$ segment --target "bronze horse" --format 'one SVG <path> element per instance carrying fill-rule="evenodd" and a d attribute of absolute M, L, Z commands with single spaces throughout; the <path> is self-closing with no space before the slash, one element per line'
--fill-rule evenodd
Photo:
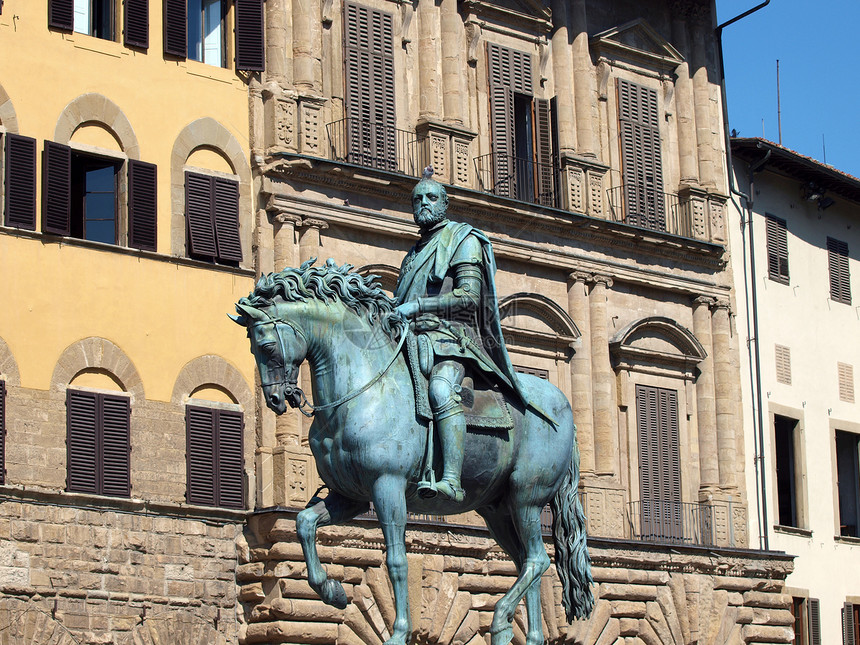
<path fill-rule="evenodd" d="M 289 403 L 295 407 L 307 404 L 296 384 L 299 366 L 306 359 L 310 362 L 315 409 L 308 439 L 321 477 L 330 494 L 297 515 L 297 530 L 306 560 L 309 584 L 326 603 L 343 609 L 348 601 L 341 583 L 327 577 L 315 549 L 317 527 L 344 522 L 368 510 L 371 501 L 385 536 L 387 566 L 394 593 L 396 616 L 387 645 L 405 645 L 411 636 L 405 541 L 407 511 L 441 515 L 476 511 L 484 518 L 493 537 L 514 561 L 519 574 L 513 586 L 497 603 L 491 627 L 491 645 L 508 645 L 513 635 L 512 622 L 517 604 L 525 598 L 528 622 L 527 645 L 543 644 L 539 579 L 551 564 L 541 537 L 540 514 L 547 503 L 551 504 L 557 570 L 563 586 L 563 603 L 568 619 L 587 617 L 593 607 L 592 580 L 586 544 L 585 520 L 578 496 L 578 452 L 571 409 L 566 397 L 555 386 L 534 376 L 520 375 L 522 389 L 556 420 L 556 426 L 531 410 L 508 402 L 514 424 L 510 430 L 467 433 L 462 480 L 465 502 L 422 498 L 415 492 L 425 466 L 427 427 L 417 416 L 409 368 L 401 350 L 406 326 L 373 276 L 365 277 L 329 260 L 324 267 L 313 267 L 313 259 L 297 269 L 290 268 L 262 277 L 249 297 L 239 300 L 235 321 L 247 328 L 268 406 L 280 415 Z"/>

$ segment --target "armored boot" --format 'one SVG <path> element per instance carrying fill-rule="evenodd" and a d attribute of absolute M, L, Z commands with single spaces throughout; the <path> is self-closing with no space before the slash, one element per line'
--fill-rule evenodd
<path fill-rule="evenodd" d="M 443 472 L 442 479 L 436 483 L 436 492 L 442 496 L 458 503 L 463 501 L 465 493 L 461 486 L 461 474 L 464 457 L 464 448 L 466 425 L 464 412 L 460 408 L 441 415 L 436 419 L 437 429 L 442 450 L 443 464 Z"/>

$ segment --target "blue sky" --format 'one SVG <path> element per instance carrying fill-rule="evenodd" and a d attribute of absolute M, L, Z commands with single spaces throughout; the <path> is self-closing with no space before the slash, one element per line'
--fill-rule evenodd
<path fill-rule="evenodd" d="M 824 162 L 822 138 L 826 147 L 826 163 L 860 178 L 860 0 L 772 0 L 768 6 L 724 29 L 723 38 L 730 129 L 738 129 L 740 136 L 760 137 L 764 126 L 764 137 L 775 142 L 779 141 L 776 82 L 776 59 L 780 60 L 780 86 L 783 146 Z M 717 0 L 718 21 L 722 23 L 759 4 L 763 0 Z"/>

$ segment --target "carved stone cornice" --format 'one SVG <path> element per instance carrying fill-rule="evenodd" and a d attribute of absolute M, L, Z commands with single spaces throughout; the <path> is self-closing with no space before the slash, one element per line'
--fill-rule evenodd
<path fill-rule="evenodd" d="M 552 29 L 552 11 L 541 3 L 530 0 L 524 0 L 523 4 L 529 4 L 523 11 L 519 11 L 483 0 L 466 0 L 460 4 L 465 11 L 469 12 L 469 19 L 480 23 L 483 28 L 503 33 L 510 33 L 521 39 L 525 36 L 521 30 L 541 34 L 549 33 Z M 518 29 L 505 29 L 497 24 L 502 23 Z M 484 17 L 489 18 L 491 23 L 479 19 Z"/>

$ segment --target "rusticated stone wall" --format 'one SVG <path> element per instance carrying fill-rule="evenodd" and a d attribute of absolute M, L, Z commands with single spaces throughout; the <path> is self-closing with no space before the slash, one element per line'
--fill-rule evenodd
<path fill-rule="evenodd" d="M 34 492 L 0 486 L 0 645 L 70 645 L 109 643 L 115 645 L 215 645 L 237 642 L 236 559 L 236 536 L 241 534 L 242 513 L 209 512 L 206 518 L 199 509 L 157 506 L 136 500 L 107 500 L 84 495 Z"/>
<path fill-rule="evenodd" d="M 784 580 L 792 568 L 790 556 L 752 551 L 703 549 L 680 545 L 664 546 L 616 540 L 591 540 L 590 545 L 597 603 L 591 619 L 567 625 L 561 605 L 561 587 L 553 566 L 542 581 L 541 598 L 547 643 L 650 645 L 773 643 L 790 643 L 792 638 L 791 597 L 782 593 Z M 248 644 L 300 643 L 351 645 L 381 645 L 388 637 L 394 614 L 390 586 L 385 569 L 381 530 L 370 520 L 319 530 L 320 555 L 330 576 L 343 582 L 350 603 L 344 612 L 324 605 L 307 584 L 302 552 L 295 535 L 294 512 L 265 512 L 252 517 L 245 535 L 249 548 L 240 547 L 239 594 L 247 624 L 240 627 L 240 642 Z M 489 645 L 489 628 L 495 603 L 514 581 L 515 568 L 483 530 L 415 523 L 406 527 L 412 620 L 417 644 Z M 516 615 L 514 644 L 525 643 L 525 615 L 522 603 Z"/>

